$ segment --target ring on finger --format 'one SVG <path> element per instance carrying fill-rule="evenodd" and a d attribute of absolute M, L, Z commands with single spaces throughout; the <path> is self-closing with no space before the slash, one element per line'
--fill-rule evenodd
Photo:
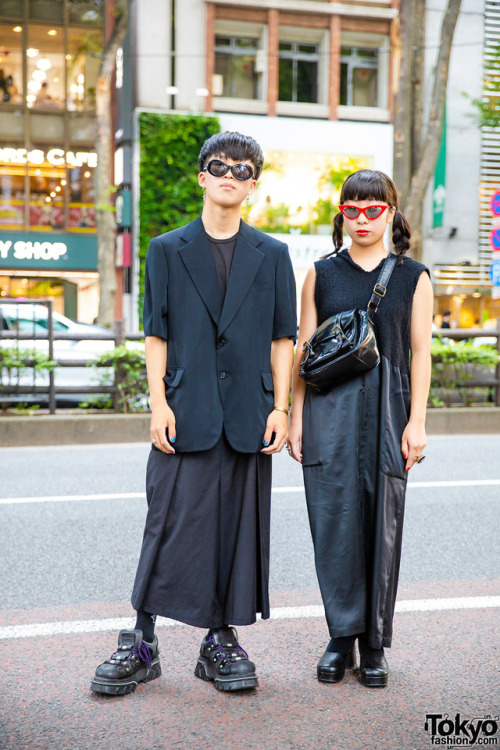
<path fill-rule="evenodd" d="M 416 463 L 420 463 L 419 464 L 425 459 L 425 455 L 421 455 L 421 456 L 416 457 Z"/>
<path fill-rule="evenodd" d="M 152 441 L 153 444 L 156 444 L 157 443 L 157 439 L 155 438 L 153 438 Z"/>

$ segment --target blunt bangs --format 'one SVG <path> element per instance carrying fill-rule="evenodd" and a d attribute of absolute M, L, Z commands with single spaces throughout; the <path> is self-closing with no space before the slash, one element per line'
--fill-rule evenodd
<path fill-rule="evenodd" d="M 366 200 L 379 201 L 386 203 L 392 206 L 396 205 L 394 192 L 391 188 L 390 182 L 386 176 L 379 172 L 370 170 L 360 170 L 347 178 L 342 187 L 340 199 L 341 204 L 347 201 L 362 201 Z"/>

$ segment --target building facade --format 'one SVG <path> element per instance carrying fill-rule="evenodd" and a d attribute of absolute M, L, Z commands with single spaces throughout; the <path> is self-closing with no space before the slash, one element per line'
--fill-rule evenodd
<path fill-rule="evenodd" d="M 251 134 L 262 144 L 267 165 L 249 209 L 248 220 L 266 232 L 286 233 L 299 285 L 312 261 L 331 248 L 331 223 L 340 185 L 346 174 L 364 166 L 393 173 L 393 104 L 399 52 L 397 44 L 398 0 L 177 0 L 132 0 L 131 32 L 120 62 L 129 81 L 117 98 L 130 103 L 117 108 L 124 114 L 117 126 L 118 162 L 132 165 L 121 186 L 126 205 L 137 205 L 137 136 L 130 113 L 145 110 L 166 113 L 212 113 L 219 118 L 222 128 Z M 479 130 L 470 99 L 482 97 L 484 64 L 498 39 L 498 3 L 491 0 L 463 0 L 452 48 L 442 151 L 424 206 L 423 259 L 431 268 L 436 294 L 436 313 L 451 308 L 456 325 L 470 326 L 500 317 L 496 292 L 490 280 L 491 196 L 497 185 L 498 154 L 494 157 L 498 135 Z M 431 94 L 445 0 L 426 3 L 424 98 L 427 109 Z M 137 328 L 137 266 L 129 270 L 123 309 L 128 328 Z M 129 224 L 120 230 L 125 246 L 132 240 L 132 256 L 136 258 L 138 214 L 128 210 Z"/>
<path fill-rule="evenodd" d="M 473 101 L 487 96 L 484 87 L 485 70 L 500 46 L 500 3 L 493 0 L 463 0 L 455 31 L 449 70 L 446 111 L 446 122 L 441 156 L 441 180 L 437 176 L 429 187 L 424 217 L 424 260 L 432 269 L 437 311 L 451 310 L 453 322 L 462 328 L 480 325 L 495 327 L 500 315 L 500 302 L 490 276 L 490 267 L 495 254 L 491 244 L 491 235 L 495 218 L 491 209 L 492 196 L 500 190 L 500 134 L 498 129 L 479 129 Z M 430 99 L 440 28 L 446 4 L 444 0 L 427 2 L 425 63 L 426 101 Z"/>
<path fill-rule="evenodd" d="M 55 309 L 73 318 L 91 322 L 97 313 L 98 290 L 96 224 L 94 200 L 94 177 L 97 160 L 96 152 L 95 89 L 103 45 L 104 23 L 102 3 L 98 0 L 0 0 L 0 297 L 53 299 Z"/>

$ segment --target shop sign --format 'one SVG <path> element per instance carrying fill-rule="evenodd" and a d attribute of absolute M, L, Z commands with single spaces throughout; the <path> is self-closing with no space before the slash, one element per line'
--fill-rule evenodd
<path fill-rule="evenodd" d="M 491 209 L 492 213 L 496 216 L 500 216 L 500 192 L 496 192 L 492 197 L 490 204 Z"/>
<path fill-rule="evenodd" d="M 118 226 L 125 228 L 131 228 L 131 201 L 130 190 L 124 189 L 118 193 L 115 203 L 115 215 Z"/>
<path fill-rule="evenodd" d="M 500 251 L 500 228 L 495 228 L 491 231 L 490 236 L 490 242 L 491 248 L 495 251 Z"/>
<path fill-rule="evenodd" d="M 52 269 L 97 270 L 97 241 L 96 237 L 66 234 L 59 234 L 50 237 L 34 233 L 0 233 L 0 270 L 21 268 Z"/>
<path fill-rule="evenodd" d="M 492 283 L 494 287 L 500 287 L 500 259 L 494 259 L 491 263 L 489 269 L 489 276 Z"/>
<path fill-rule="evenodd" d="M 66 152 L 62 149 L 58 148 L 54 148 L 47 151 L 36 149 L 29 150 L 22 148 L 4 148 L 0 148 L 0 164 L 35 165 L 42 165 L 46 162 L 54 166 L 63 166 L 67 164 L 72 167 L 82 167 L 85 165 L 92 168 L 97 166 L 97 154 L 94 152 L 76 152 L 70 151 Z"/>

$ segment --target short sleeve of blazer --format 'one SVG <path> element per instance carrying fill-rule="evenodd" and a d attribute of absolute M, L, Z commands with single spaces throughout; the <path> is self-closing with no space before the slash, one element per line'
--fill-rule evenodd
<path fill-rule="evenodd" d="M 278 260 L 276 270 L 275 301 L 275 307 L 273 329 L 273 339 L 287 337 L 291 339 L 295 342 L 297 330 L 296 305 L 296 284 L 292 264 L 287 246 L 283 243 Z"/>
<path fill-rule="evenodd" d="M 168 268 L 164 249 L 159 238 L 154 238 L 150 243 L 146 259 L 145 272 L 145 281 L 143 315 L 143 327 L 145 336 L 153 336 L 168 340 L 167 297 Z"/>

